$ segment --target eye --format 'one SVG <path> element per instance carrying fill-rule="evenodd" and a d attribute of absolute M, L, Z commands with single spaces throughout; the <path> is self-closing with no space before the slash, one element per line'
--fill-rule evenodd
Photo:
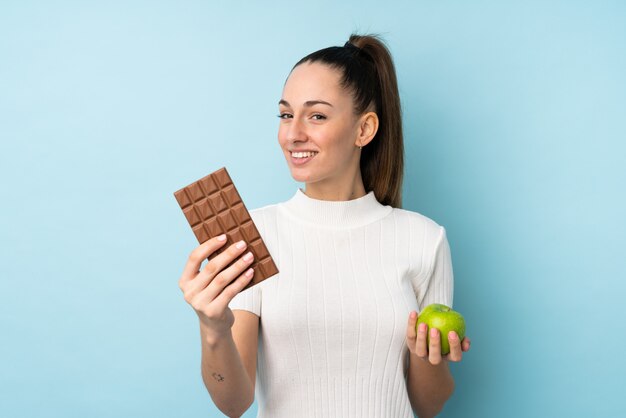
<path fill-rule="evenodd" d="M 292 116 L 288 113 L 280 113 L 280 114 L 276 116 L 281 119 L 286 119 Z"/>
<path fill-rule="evenodd" d="M 316 114 L 312 115 L 312 117 L 314 120 L 325 120 L 326 118 L 327 117 L 321 114 Z"/>

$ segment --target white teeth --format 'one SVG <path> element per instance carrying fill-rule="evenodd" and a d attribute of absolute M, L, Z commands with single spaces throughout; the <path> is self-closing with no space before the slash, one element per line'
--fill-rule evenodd
<path fill-rule="evenodd" d="M 292 156 L 296 158 L 303 158 L 313 156 L 317 154 L 317 152 L 292 152 Z"/>

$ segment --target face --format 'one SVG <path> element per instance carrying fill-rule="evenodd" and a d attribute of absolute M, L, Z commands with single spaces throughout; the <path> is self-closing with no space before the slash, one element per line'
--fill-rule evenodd
<path fill-rule="evenodd" d="M 328 185 L 352 181 L 359 171 L 358 126 L 359 122 L 353 111 L 353 101 L 351 95 L 339 85 L 341 75 L 339 71 L 321 63 L 304 63 L 293 69 L 285 84 L 279 105 L 280 121 L 278 139 L 294 180 L 310 184 L 314 183 Z"/>

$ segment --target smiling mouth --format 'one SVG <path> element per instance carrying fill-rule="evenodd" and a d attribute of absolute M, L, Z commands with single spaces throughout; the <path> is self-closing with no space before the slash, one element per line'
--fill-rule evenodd
<path fill-rule="evenodd" d="M 301 165 L 306 163 L 315 157 L 318 153 L 319 152 L 292 152 L 290 154 L 291 156 L 291 160 L 294 165 Z"/>
<path fill-rule="evenodd" d="M 317 152 L 291 152 L 291 156 L 294 158 L 302 158 L 311 157 L 317 155 Z"/>

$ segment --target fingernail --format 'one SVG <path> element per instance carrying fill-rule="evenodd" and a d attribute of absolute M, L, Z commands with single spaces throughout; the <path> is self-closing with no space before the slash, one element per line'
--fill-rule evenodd
<path fill-rule="evenodd" d="M 241 241 L 239 241 L 236 245 L 237 248 L 240 249 L 244 248 L 246 244 L 245 243 L 242 239 Z"/>
<path fill-rule="evenodd" d="M 448 335 L 448 339 L 451 340 L 456 340 L 457 338 L 457 337 L 456 333 L 452 332 L 451 331 Z"/>
<path fill-rule="evenodd" d="M 248 261 L 252 260 L 253 256 L 251 252 L 249 252 L 245 255 L 244 255 L 243 259 L 244 261 Z"/>
<path fill-rule="evenodd" d="M 250 277 L 252 277 L 253 273 L 253 269 L 251 268 L 250 268 L 245 272 L 245 276 L 249 278 Z"/>
<path fill-rule="evenodd" d="M 435 328 L 431 328 L 431 333 L 430 331 L 431 337 L 437 337 L 437 329 Z"/>
<path fill-rule="evenodd" d="M 223 234 L 217 237 L 218 242 L 219 241 L 223 241 L 222 242 L 226 240 L 226 236 L 227 235 Z"/>
<path fill-rule="evenodd" d="M 423 332 L 422 333 L 426 332 L 427 328 L 427 325 L 424 323 L 420 323 L 419 326 L 419 332 Z"/>
<path fill-rule="evenodd" d="M 417 315 L 414 311 L 410 313 L 410 319 L 415 319 Z"/>

